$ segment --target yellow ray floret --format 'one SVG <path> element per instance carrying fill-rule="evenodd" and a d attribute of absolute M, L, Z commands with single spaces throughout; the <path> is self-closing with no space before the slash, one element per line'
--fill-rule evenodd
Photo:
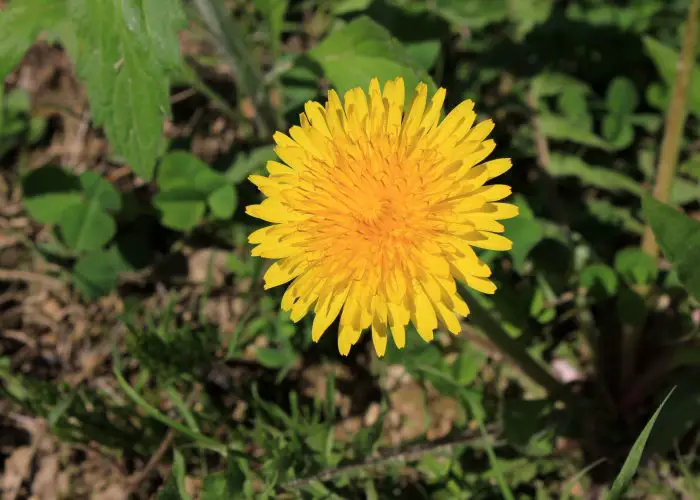
<path fill-rule="evenodd" d="M 506 251 L 512 247 L 499 220 L 515 217 L 518 213 L 516 205 L 500 202 L 511 194 L 510 186 L 485 183 L 510 169 L 510 159 L 484 160 L 494 151 L 495 143 L 487 138 L 495 126 L 490 119 L 477 124 L 472 101 L 463 101 L 440 122 L 446 91 L 440 88 L 428 102 L 428 86 L 419 83 L 409 105 L 404 108 L 405 90 L 402 77 L 381 84 L 374 78 L 367 94 L 359 87 L 346 92 L 342 99 L 331 89 L 326 104 L 307 102 L 298 125 L 291 128 L 288 135 L 278 132 L 273 136 L 280 162 L 268 161 L 268 176 L 255 175 L 249 178 L 267 198 L 261 204 L 248 206 L 246 213 L 272 224 L 250 234 L 249 241 L 254 244 L 253 255 L 275 260 L 265 275 L 265 289 L 289 283 L 281 304 L 296 322 L 313 310 L 312 338 L 316 342 L 338 317 L 338 348 L 344 356 L 368 329 L 378 356 L 384 355 L 390 335 L 398 348 L 405 346 L 405 327 L 412 321 L 422 339 L 429 342 L 440 324 L 455 335 L 461 331 L 459 317 L 466 317 L 470 310 L 458 293 L 455 279 L 482 293 L 495 293 L 496 286 L 490 279 L 491 271 L 479 258 L 473 248 Z"/>

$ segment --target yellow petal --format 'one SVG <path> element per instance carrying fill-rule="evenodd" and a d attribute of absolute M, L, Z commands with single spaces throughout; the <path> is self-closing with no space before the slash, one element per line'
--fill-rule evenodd
<path fill-rule="evenodd" d="M 467 276 L 466 283 L 468 286 L 480 292 L 487 294 L 491 294 L 495 293 L 496 289 L 496 285 L 491 281 L 487 279 L 479 278 L 472 276 Z"/>
<path fill-rule="evenodd" d="M 416 328 L 419 334 L 426 342 L 430 342 L 433 338 L 433 332 L 437 326 L 437 319 L 435 311 L 433 307 L 425 293 L 417 287 L 415 287 L 414 305 L 415 309 L 414 311 Z"/>
<path fill-rule="evenodd" d="M 512 247 L 512 241 L 501 235 L 484 231 L 477 231 L 465 237 L 469 242 L 469 244 L 475 247 L 488 250 L 503 251 L 509 251 Z"/>
<path fill-rule="evenodd" d="M 379 357 L 383 357 L 385 353 L 387 345 L 388 333 L 387 329 L 385 324 L 379 321 L 372 321 L 372 339 L 376 352 Z"/>

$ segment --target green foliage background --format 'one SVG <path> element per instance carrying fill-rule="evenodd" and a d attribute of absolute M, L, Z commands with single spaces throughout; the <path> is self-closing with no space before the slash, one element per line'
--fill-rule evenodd
<path fill-rule="evenodd" d="M 0 76 L 8 81 L 0 90 L 0 162 L 3 178 L 21 189 L 22 211 L 50 237 L 24 240 L 24 269 L 44 269 L 71 290 L 73 303 L 90 308 L 116 296 L 126 305 L 113 321 L 124 328 L 103 332 L 112 350 L 101 369 L 113 388 L 108 394 L 88 379 L 72 386 L 58 372 L 47 380 L 17 362 L 11 342 L 0 339 L 0 391 L 8 405 L 46 421 L 52 434 L 70 445 L 92 443 L 134 474 L 155 457 L 147 478 L 130 487 L 141 498 L 559 498 L 595 492 L 609 498 L 696 497 L 700 489 L 697 457 L 700 271 L 695 260 L 700 253 L 700 66 L 691 68 L 679 163 L 667 204 L 650 197 L 690 3 L 686 0 L 609 1 L 605 0 L 256 0 L 12 0 L 0 13 Z M 295 324 L 279 309 L 280 292 L 263 293 L 261 280 L 266 264 L 250 256 L 246 236 L 257 226 L 242 210 L 258 196 L 245 179 L 274 157 L 270 134 L 293 124 L 307 99 L 323 100 L 326 88 L 346 89 L 402 75 L 411 89 L 420 81 L 447 88 L 447 110 L 467 98 L 475 100 L 481 118 L 493 117 L 500 156 L 512 156 L 515 166 L 504 181 L 513 186 L 521 216 L 506 223 L 515 248 L 505 255 L 482 254 L 493 268 L 500 291 L 487 298 L 466 293 L 473 313 L 459 338 L 443 335 L 427 346 L 412 331 L 402 351 L 390 346 L 385 359 L 376 359 L 366 342 L 349 359 L 338 356 L 332 333 L 312 345 L 308 321 Z M 110 155 L 87 168 L 62 160 L 27 166 L 26 155 L 42 146 L 57 128 L 32 106 L 31 96 L 9 78 L 38 38 L 66 51 L 89 101 L 89 127 L 106 137 Z M 428 417 L 419 437 L 391 444 L 388 430 L 397 405 L 390 382 L 398 367 L 419 390 L 416 404 Z M 210 122 L 221 120 L 237 132 L 231 146 L 206 161 L 195 154 L 195 133 L 169 136 L 167 127 L 194 119 L 203 109 Z M 223 270 L 210 259 L 202 286 L 184 290 L 171 266 L 194 246 L 224 254 Z M 216 322 L 204 311 L 211 298 L 228 294 L 241 303 L 229 327 Z M 447 431 L 435 440 L 429 407 L 439 397 L 456 408 Z M 367 395 L 347 411 L 336 404 L 348 395 L 347 380 L 335 380 L 341 370 Z M 640 237 L 648 224 L 665 256 L 659 261 L 640 249 Z M 321 366 L 323 391 L 303 391 L 304 374 Z M 158 293 L 168 298 L 160 309 L 143 304 Z M 343 422 L 354 417 L 366 423 L 348 433 Z M 115 182 L 114 172 L 126 168 L 129 182 Z M 186 477 L 200 480 L 194 492 Z"/>

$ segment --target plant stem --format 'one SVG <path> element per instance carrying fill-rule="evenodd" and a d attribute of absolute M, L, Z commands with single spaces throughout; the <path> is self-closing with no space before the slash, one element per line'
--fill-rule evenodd
<path fill-rule="evenodd" d="M 252 59 L 250 50 L 241 35 L 242 31 L 236 24 L 224 7 L 221 0 L 195 0 L 194 2 L 206 26 L 220 50 L 225 57 L 234 74 L 238 88 L 252 108 L 252 117 L 261 136 L 268 136 L 275 130 L 281 128 L 281 116 L 271 103 L 260 70 Z"/>
<path fill-rule="evenodd" d="M 700 0 L 692 0 L 688 13 L 683 42 L 676 72 L 676 78 L 673 90 L 672 99 L 666 117 L 658 168 L 653 191 L 653 196 L 664 203 L 668 200 L 679 156 L 682 136 L 687 114 L 686 100 L 696 53 L 696 42 L 698 34 L 698 10 L 700 6 Z M 642 250 L 655 259 L 658 255 L 658 246 L 650 227 L 647 223 L 644 232 L 641 245 Z"/>
<path fill-rule="evenodd" d="M 510 335 L 506 331 L 486 307 L 482 305 L 476 297 L 467 291 L 464 296 L 467 300 L 471 312 L 470 317 L 474 323 L 492 343 L 516 365 L 526 376 L 546 390 L 551 396 L 559 398 L 566 399 L 567 394 L 564 385 L 558 381 L 538 362 L 529 354 L 519 342 Z"/>

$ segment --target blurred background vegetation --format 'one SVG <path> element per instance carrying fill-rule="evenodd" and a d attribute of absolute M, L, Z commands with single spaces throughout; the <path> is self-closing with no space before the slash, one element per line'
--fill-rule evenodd
<path fill-rule="evenodd" d="M 428 498 L 433 499 L 700 498 L 698 423 L 700 419 L 700 279 L 696 266 L 700 243 L 700 83 L 700 69 L 696 68 L 697 0 L 0 0 L 0 231 L 0 461 L 2 499 L 251 498 Z M 512 185 L 522 216 L 505 222 L 515 248 L 504 256 L 482 254 L 494 270 L 499 290 L 494 297 L 469 296 L 473 311 L 459 336 L 442 333 L 429 345 L 409 331 L 406 348 L 377 359 L 367 338 L 346 358 L 339 355 L 332 332 L 313 345 L 308 318 L 296 325 L 279 308 L 280 291 L 263 292 L 261 277 L 267 264 L 250 256 L 247 236 L 257 225 L 242 209 L 260 196 L 245 179 L 274 157 L 270 135 L 295 123 L 306 100 L 323 100 L 328 88 L 346 89 L 403 75 L 411 89 L 419 81 L 447 88 L 447 109 L 471 97 L 481 118 L 494 118 L 498 156 L 512 156 L 515 165 L 503 181 Z M 654 229 L 663 253 L 659 259 L 650 230 Z M 652 191 L 666 206 L 647 198 Z"/>

